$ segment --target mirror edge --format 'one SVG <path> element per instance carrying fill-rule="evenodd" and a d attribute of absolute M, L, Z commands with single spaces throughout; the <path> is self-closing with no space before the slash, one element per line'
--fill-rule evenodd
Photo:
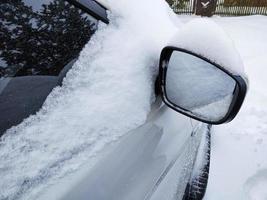
<path fill-rule="evenodd" d="M 185 49 L 172 46 L 167 46 L 163 48 L 163 49 L 160 56 L 159 67 L 159 73 L 156 85 L 157 90 L 165 104 L 172 109 L 186 116 L 194 119 L 208 124 L 217 125 L 230 122 L 231 121 L 235 118 L 239 111 L 244 101 L 247 91 L 247 84 L 244 78 L 238 75 L 233 75 L 231 72 L 224 68 L 220 65 L 214 62 L 213 62 L 207 58 L 193 52 Z M 238 86 L 236 90 L 232 101 L 228 111 L 226 115 L 221 119 L 216 121 L 212 121 L 200 118 L 192 113 L 187 112 L 183 109 L 182 108 L 175 105 L 168 100 L 166 96 L 166 88 L 165 90 L 166 82 L 166 75 L 168 67 L 168 63 L 172 54 L 173 51 L 178 51 L 190 54 L 208 62 L 224 72 L 230 76 L 236 81 L 237 85 Z"/>

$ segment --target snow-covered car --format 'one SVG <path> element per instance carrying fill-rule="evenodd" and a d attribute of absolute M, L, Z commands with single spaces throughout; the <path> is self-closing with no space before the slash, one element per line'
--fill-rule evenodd
<path fill-rule="evenodd" d="M 246 80 L 239 68 L 242 64 L 238 54 L 217 28 L 208 22 L 199 21 L 191 24 L 189 28 L 200 26 L 204 31 L 211 27 L 211 37 L 208 44 L 204 43 L 210 35 L 206 33 L 188 36 L 187 32 L 176 35 L 162 51 L 159 61 L 159 72 L 155 84 L 156 100 L 146 121 L 143 125 L 131 131 L 118 142 L 110 147 L 92 169 L 84 173 L 69 184 L 63 183 L 52 188 L 50 192 L 43 195 L 43 199 L 86 200 L 118 200 L 122 199 L 133 200 L 157 200 L 169 199 L 198 200 L 204 197 L 208 181 L 210 154 L 210 137 L 212 125 L 225 123 L 231 121 L 237 114 L 244 100 L 247 89 Z M 0 35 L 1 42 L 5 45 L 0 49 L 1 76 L 0 83 L 0 133 L 4 134 L 6 130 L 17 124 L 30 115 L 38 111 L 53 88 L 61 84 L 68 71 L 72 66 L 83 47 L 97 28 L 97 20 L 108 23 L 106 8 L 102 5 L 94 1 L 78 0 L 65 1 L 61 0 L 23 0 L 14 2 L 8 1 L 0 5 L 2 16 L 1 32 L 6 33 Z M 217 53 L 218 49 L 226 54 Z"/>
<path fill-rule="evenodd" d="M 49 0 L 44 1 L 38 0 L 24 0 L 20 1 L 7 1 L 0 4 L 1 16 L 1 33 L 0 38 L 1 42 L 0 57 L 0 136 L 9 128 L 20 123 L 24 119 L 39 110 L 48 95 L 54 87 L 62 84 L 63 79 L 68 71 L 74 63 L 83 47 L 89 40 L 96 30 L 98 20 L 108 23 L 106 11 L 102 6 L 93 1 L 86 1 L 82 4 L 75 2 L 77 1 Z"/>

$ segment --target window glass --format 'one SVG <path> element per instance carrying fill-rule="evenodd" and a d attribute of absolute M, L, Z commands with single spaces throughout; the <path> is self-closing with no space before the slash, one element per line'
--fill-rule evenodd
<path fill-rule="evenodd" d="M 34 75 L 58 75 L 65 65 L 78 56 L 80 51 L 89 40 L 97 28 L 97 22 L 95 19 L 69 3 L 63 0 L 2 0 L 0 6 L 0 77 L 8 77 Z"/>

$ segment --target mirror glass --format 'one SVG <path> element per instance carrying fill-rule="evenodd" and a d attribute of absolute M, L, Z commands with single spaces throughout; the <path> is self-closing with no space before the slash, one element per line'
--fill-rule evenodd
<path fill-rule="evenodd" d="M 179 110 L 182 110 L 190 115 L 206 121 L 210 121 L 214 122 L 222 120 L 228 112 L 233 99 L 236 86 L 236 81 L 230 76 L 216 66 L 196 56 L 180 51 L 173 51 L 173 52 L 169 61 L 166 75 L 165 94 L 168 101 Z"/>

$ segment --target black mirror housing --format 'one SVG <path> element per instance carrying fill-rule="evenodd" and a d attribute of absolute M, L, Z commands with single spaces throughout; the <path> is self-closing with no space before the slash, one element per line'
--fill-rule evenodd
<path fill-rule="evenodd" d="M 210 124 L 215 124 L 215 125 L 229 122 L 235 118 L 241 107 L 245 98 L 247 91 L 247 84 L 245 79 L 241 76 L 233 74 L 227 69 L 203 56 L 188 50 L 171 46 L 167 46 L 162 50 L 159 65 L 159 74 L 157 82 L 157 87 L 164 103 L 169 107 L 178 112 L 194 119 Z M 207 97 L 206 93 L 216 93 L 217 97 L 221 92 L 221 88 L 217 90 L 216 83 L 214 83 L 215 87 L 208 88 L 206 83 L 202 88 L 200 84 L 194 84 L 189 87 L 182 87 L 187 85 L 189 85 L 183 82 L 191 83 L 190 76 L 186 76 L 181 69 L 177 77 L 176 77 L 170 69 L 170 61 L 175 53 L 189 57 L 194 60 L 198 60 L 206 65 L 201 70 L 206 69 L 209 73 L 211 69 L 216 71 L 219 74 L 223 74 L 225 80 L 232 82 L 231 98 L 229 104 L 225 105 L 225 110 L 222 114 L 217 116 L 213 113 L 216 108 L 220 109 L 221 104 L 214 104 L 214 101 L 210 101 L 213 99 Z M 195 112 L 190 103 L 193 94 L 194 96 L 197 90 L 198 95 L 194 101 L 194 105 L 202 105 L 205 109 L 201 108 L 201 112 Z M 208 74 L 207 78 L 211 80 L 217 80 L 216 74 L 206 73 Z M 202 78 L 195 72 L 193 79 L 199 81 L 206 80 Z M 176 91 L 177 100 L 168 97 L 172 91 Z M 209 105 L 213 104 L 213 108 L 208 110 L 206 105 L 202 103 L 206 101 Z M 188 71 L 194 71 L 193 69 L 198 69 L 195 65 L 190 64 L 186 66 L 193 67 Z M 182 91 L 187 89 L 186 95 L 179 94 L 179 91 Z M 176 79 L 178 83 L 178 89 L 171 85 L 175 85 Z M 182 77 L 188 77 L 183 81 Z M 203 72 L 199 74 L 203 75 Z M 173 79 L 171 83 L 170 79 Z M 225 83 L 222 80 L 221 83 Z M 182 100 L 178 99 L 181 97 Z M 210 85 L 212 85 L 212 81 Z"/>

